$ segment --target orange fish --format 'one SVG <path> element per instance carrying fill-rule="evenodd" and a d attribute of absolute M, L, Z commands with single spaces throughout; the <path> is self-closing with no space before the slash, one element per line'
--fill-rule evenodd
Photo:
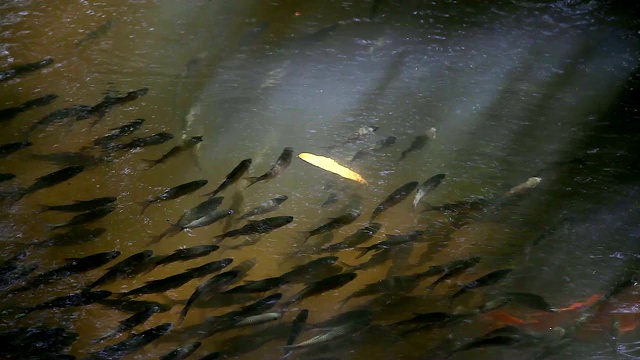
<path fill-rule="evenodd" d="M 573 304 L 572 303 L 569 307 L 558 309 L 558 311 L 569 311 L 581 308 L 581 307 L 590 306 L 594 304 L 599 300 L 601 299 L 604 294 L 598 293 L 593 295 L 585 301 L 583 302 L 577 302 Z"/>

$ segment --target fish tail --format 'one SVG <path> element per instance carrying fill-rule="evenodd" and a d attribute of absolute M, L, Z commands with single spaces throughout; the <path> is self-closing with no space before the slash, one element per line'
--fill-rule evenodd
<path fill-rule="evenodd" d="M 311 232 L 307 231 L 300 231 L 302 232 L 298 232 L 303 236 L 302 243 L 303 244 L 304 244 L 308 241 L 311 236 Z"/>
<path fill-rule="evenodd" d="M 173 236 L 179 232 L 180 232 L 181 228 L 180 227 L 175 225 L 171 225 L 169 228 L 162 233 L 156 236 L 150 238 L 150 242 L 146 245 L 148 246 L 156 243 L 160 241 L 164 238 L 168 236 Z"/>
<path fill-rule="evenodd" d="M 355 250 L 360 251 L 360 254 L 357 255 L 355 259 L 358 259 L 365 255 L 369 250 L 368 248 L 364 247 L 356 247 L 352 249 Z"/>
<path fill-rule="evenodd" d="M 38 204 L 37 207 L 38 207 L 37 214 L 40 214 L 46 212 L 50 210 L 50 206 L 42 204 Z"/>
<path fill-rule="evenodd" d="M 261 178 L 259 177 L 249 177 L 244 179 L 250 183 L 245 187 L 245 189 L 251 186 L 261 180 Z"/>
<path fill-rule="evenodd" d="M 136 204 L 141 206 L 141 210 L 140 215 L 141 217 L 147 209 L 152 203 L 151 201 L 147 200 L 145 201 L 136 203 Z"/>
<path fill-rule="evenodd" d="M 221 234 L 216 236 L 212 239 L 214 244 L 216 245 L 221 243 L 224 239 L 225 238 L 225 234 Z"/>

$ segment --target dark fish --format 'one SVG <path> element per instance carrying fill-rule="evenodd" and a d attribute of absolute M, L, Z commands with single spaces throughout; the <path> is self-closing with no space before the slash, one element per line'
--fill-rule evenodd
<path fill-rule="evenodd" d="M 482 287 L 492 285 L 498 282 L 511 273 L 514 269 L 501 269 L 489 273 L 473 281 L 466 284 L 459 290 L 450 297 L 450 302 L 453 302 L 454 299 L 470 290 L 473 290 Z"/>
<path fill-rule="evenodd" d="M 112 161 L 111 158 L 99 155 L 94 155 L 81 152 L 57 152 L 59 153 L 39 154 L 32 154 L 31 158 L 41 161 L 46 161 L 59 166 L 73 166 L 78 165 L 86 168 Z"/>
<path fill-rule="evenodd" d="M 230 186 L 240 179 L 248 170 L 253 160 L 249 158 L 243 160 L 226 176 L 224 181 L 213 191 L 209 193 L 205 194 L 205 196 L 214 197 L 214 196 Z"/>
<path fill-rule="evenodd" d="M 261 299 L 251 304 L 245 306 L 238 310 L 232 311 L 219 316 L 214 317 L 208 327 L 205 333 L 200 336 L 201 339 L 206 338 L 218 332 L 230 329 L 237 323 L 248 317 L 259 315 L 274 307 L 275 305 L 282 297 L 282 293 L 277 293 Z"/>
<path fill-rule="evenodd" d="M 232 269 L 232 270 L 216 275 L 198 286 L 194 292 L 190 297 L 181 312 L 178 320 L 178 324 L 182 323 L 192 305 L 193 305 L 196 300 L 206 301 L 216 294 L 217 294 L 224 290 L 227 286 L 238 278 L 239 272 Z"/>
<path fill-rule="evenodd" d="M 0 183 L 14 179 L 16 176 L 15 174 L 11 173 L 0 173 Z"/>
<path fill-rule="evenodd" d="M 113 24 L 113 20 L 109 19 L 103 24 L 97 27 L 95 30 L 90 32 L 85 35 L 85 37 L 76 42 L 76 43 L 75 47 L 78 48 L 82 45 L 88 41 L 93 40 L 99 37 L 104 35 L 112 28 Z"/>
<path fill-rule="evenodd" d="M 356 258 L 360 258 L 370 251 L 374 250 L 379 251 L 384 249 L 388 249 L 408 244 L 417 241 L 424 235 L 425 231 L 414 231 L 409 233 L 397 235 L 393 235 L 385 234 L 387 240 L 381 241 L 374 244 L 370 246 L 362 248 L 356 247 L 355 250 L 360 250 L 361 252 Z"/>
<path fill-rule="evenodd" d="M 440 184 L 445 177 L 445 174 L 438 174 L 426 180 L 423 184 L 421 184 L 418 188 L 417 192 L 412 203 L 414 212 L 421 199 L 425 197 L 429 193 L 436 189 Z"/>
<path fill-rule="evenodd" d="M 160 357 L 160 360 L 182 360 L 187 358 L 193 353 L 201 346 L 201 342 L 195 342 L 180 347 Z"/>
<path fill-rule="evenodd" d="M 416 313 L 412 318 L 405 320 L 399 321 L 395 323 L 391 324 L 391 326 L 419 325 L 423 327 L 434 326 L 439 325 L 453 318 L 455 314 L 444 312 L 430 312 L 428 313 Z"/>
<path fill-rule="evenodd" d="M 111 296 L 111 292 L 103 290 L 97 291 L 85 291 L 55 298 L 52 300 L 29 308 L 23 309 L 23 312 L 16 318 L 22 318 L 33 312 L 46 309 L 69 308 L 89 305 L 97 301 Z"/>
<path fill-rule="evenodd" d="M 165 305 L 157 302 L 151 301 L 144 301 L 129 299 L 103 299 L 96 302 L 105 306 L 110 307 L 116 310 L 129 313 L 138 313 L 146 310 L 150 308 L 157 308 L 160 313 L 168 311 L 171 309 L 171 306 Z"/>
<path fill-rule="evenodd" d="M 131 316 L 119 322 L 119 324 L 116 328 L 105 335 L 93 341 L 93 343 L 101 342 L 108 339 L 112 338 L 120 334 L 132 329 L 137 326 L 147 321 L 152 315 L 160 312 L 160 308 L 156 306 L 149 306 L 143 310 L 134 314 Z"/>
<path fill-rule="evenodd" d="M 343 241 L 330 245 L 322 249 L 325 252 L 333 252 L 353 248 L 367 241 L 373 237 L 381 228 L 383 224 L 377 223 L 370 223 L 365 226 L 359 229 L 354 233 L 345 238 Z"/>
<path fill-rule="evenodd" d="M 102 197 L 89 200 L 74 200 L 72 203 L 63 205 L 42 205 L 39 214 L 47 211 L 72 212 L 83 212 L 93 210 L 100 207 L 107 205 L 116 201 L 118 197 Z"/>
<path fill-rule="evenodd" d="M 447 357 L 449 357 L 455 353 L 470 350 L 476 348 L 486 347 L 491 346 L 510 346 L 515 345 L 521 342 L 522 338 L 520 336 L 506 335 L 497 335 L 499 336 L 487 337 L 483 337 L 472 340 L 455 348 L 451 350 Z"/>
<path fill-rule="evenodd" d="M 89 113 L 91 107 L 86 105 L 75 105 L 73 106 L 56 110 L 46 115 L 42 118 L 33 124 L 31 126 L 28 130 L 29 134 L 40 127 L 46 126 L 69 118 L 85 116 Z"/>
<path fill-rule="evenodd" d="M 148 262 L 154 252 L 150 250 L 146 250 L 135 254 L 110 267 L 106 273 L 87 287 L 89 289 L 104 285 L 118 280 L 132 277 L 150 268 Z"/>
<path fill-rule="evenodd" d="M 29 141 L 24 141 L 20 142 L 9 143 L 1 145 L 0 146 L 0 158 L 3 158 L 17 151 L 28 147 L 34 145 Z"/>
<path fill-rule="evenodd" d="M 309 326 L 313 329 L 329 329 L 337 327 L 356 321 L 363 319 L 373 319 L 373 311 L 370 309 L 359 309 L 357 310 L 353 310 L 338 314 L 329 319 L 322 322 L 316 323 Z"/>
<path fill-rule="evenodd" d="M 20 253 L 2 264 L 0 267 L 0 288 L 6 289 L 11 286 L 20 280 L 30 275 L 34 271 L 38 268 L 38 264 L 25 264 L 20 261 L 23 253 Z"/>
<path fill-rule="evenodd" d="M 326 333 L 316 336 L 298 344 L 283 347 L 288 350 L 292 350 L 314 346 L 331 342 L 344 337 L 358 332 L 370 325 L 372 319 L 361 319 L 356 321 L 350 322 L 330 330 Z"/>
<path fill-rule="evenodd" d="M 188 248 L 180 248 L 176 250 L 171 254 L 166 256 L 155 262 L 155 266 L 165 265 L 174 262 L 191 260 L 197 258 L 206 256 L 220 248 L 216 245 L 201 245 Z"/>
<path fill-rule="evenodd" d="M 188 139 L 182 144 L 174 147 L 158 159 L 154 160 L 142 160 L 147 166 L 147 168 L 151 168 L 159 164 L 161 164 L 173 157 L 194 147 L 202 142 L 202 136 L 195 136 Z"/>
<path fill-rule="evenodd" d="M 166 236 L 172 236 L 178 233 L 184 229 L 190 224 L 216 211 L 217 207 L 222 203 L 224 197 L 213 197 L 199 204 L 195 207 L 184 212 L 176 224 L 172 224 L 169 228 L 159 235 L 153 238 L 150 244 L 157 242 L 164 238 Z"/>
<path fill-rule="evenodd" d="M 281 204 L 289 198 L 285 195 L 276 195 L 275 197 L 269 200 L 262 203 L 256 207 L 239 217 L 239 221 L 240 220 L 258 215 L 261 215 L 277 210 L 280 204 Z"/>
<path fill-rule="evenodd" d="M 35 326 L 33 327 L 23 327 L 15 328 L 6 332 L 0 333 L 0 341 L 3 345 L 0 349 L 0 356 L 4 359 L 47 359 L 46 355 L 55 353 L 65 349 L 72 345 L 78 338 L 78 334 L 67 330 L 61 327 L 57 328 L 41 326 Z"/>
<path fill-rule="evenodd" d="M 134 335 L 119 343 L 108 346 L 96 352 L 89 355 L 88 359 L 103 360 L 109 360 L 118 359 L 147 345 L 160 338 L 172 329 L 172 324 L 168 323 L 164 323 L 135 335 Z"/>
<path fill-rule="evenodd" d="M 303 309 L 297 315 L 292 322 L 291 326 L 291 330 L 287 339 L 286 345 L 289 346 L 293 344 L 302 332 L 306 323 L 309 314 L 309 310 Z M 290 350 L 285 350 L 283 358 L 288 356 L 290 354 Z"/>
<path fill-rule="evenodd" d="M 62 223 L 54 224 L 46 224 L 51 229 L 55 229 L 70 226 L 80 225 L 92 222 L 102 218 L 113 212 L 116 208 L 116 204 L 109 204 L 102 207 L 86 212 L 77 215 L 72 218 L 68 221 Z"/>
<path fill-rule="evenodd" d="M 37 178 L 31 186 L 19 192 L 19 196 L 18 200 L 22 197 L 42 189 L 48 188 L 66 181 L 74 177 L 79 174 L 84 170 L 84 166 L 69 166 L 46 175 Z"/>
<path fill-rule="evenodd" d="M 331 276 L 318 281 L 314 282 L 310 284 L 293 296 L 293 298 L 289 301 L 289 305 L 306 298 L 313 296 L 319 295 L 327 291 L 339 288 L 350 282 L 356 278 L 357 274 L 353 272 L 349 273 L 345 273 Z"/>
<path fill-rule="evenodd" d="M 307 241 L 311 237 L 317 235 L 326 233 L 350 224 L 354 222 L 360 215 L 360 211 L 354 210 L 349 210 L 347 213 L 331 219 L 332 220 L 310 231 L 304 232 L 305 236 L 303 243 Z"/>
<path fill-rule="evenodd" d="M 374 132 L 380 128 L 376 126 L 372 126 L 366 125 L 361 127 L 352 135 L 340 141 L 336 145 L 328 146 L 327 149 L 332 150 L 339 146 L 343 146 L 349 144 L 359 142 L 374 134 Z"/>
<path fill-rule="evenodd" d="M 363 263 L 357 265 L 350 268 L 350 271 L 361 271 L 379 266 L 385 263 L 390 260 L 393 253 L 392 249 L 387 248 L 373 254 L 369 260 Z"/>
<path fill-rule="evenodd" d="M 378 141 L 374 146 L 362 149 L 355 153 L 351 160 L 353 162 L 361 159 L 367 156 L 367 155 L 375 153 L 386 148 L 395 144 L 396 140 L 396 136 L 390 136 Z"/>
<path fill-rule="evenodd" d="M 245 201 L 245 198 L 242 190 L 236 189 L 231 198 L 231 202 L 228 209 L 233 210 L 234 213 L 225 219 L 225 221 L 221 231 L 224 232 L 229 231 L 233 225 L 235 218 L 240 212 L 243 205 Z"/>
<path fill-rule="evenodd" d="M 279 216 L 257 220 L 249 220 L 249 223 L 238 229 L 232 230 L 224 233 L 213 238 L 215 241 L 219 242 L 226 238 L 246 235 L 265 234 L 290 223 L 294 220 L 292 216 Z"/>
<path fill-rule="evenodd" d="M 529 293 L 515 292 L 509 292 L 504 295 L 510 298 L 515 302 L 523 305 L 535 310 L 539 310 L 547 312 L 556 312 L 557 310 L 550 305 L 544 298 L 538 295 Z"/>
<path fill-rule="evenodd" d="M 18 106 L 4 109 L 0 110 L 0 123 L 7 121 L 12 119 L 21 113 L 34 108 L 48 105 L 59 97 L 54 94 L 50 94 L 38 98 L 27 101 Z"/>
<path fill-rule="evenodd" d="M 438 206 L 428 206 L 430 207 L 423 211 L 440 211 L 456 215 L 466 215 L 475 212 L 482 211 L 490 205 L 491 205 L 491 202 L 485 199 L 481 198 L 474 198 L 469 200 L 464 200 L 442 205 Z"/>
<path fill-rule="evenodd" d="M 280 276 L 282 278 L 288 280 L 286 281 L 293 284 L 304 283 L 308 283 L 309 277 L 318 274 L 325 274 L 329 272 L 334 272 L 338 273 L 342 270 L 341 267 L 336 265 L 339 257 L 333 256 L 326 256 L 311 261 L 305 264 L 294 267 L 293 269 Z"/>
<path fill-rule="evenodd" d="M 258 177 L 252 177 L 248 178 L 249 183 L 248 187 L 260 181 L 266 181 L 274 178 L 282 174 L 291 163 L 293 154 L 293 147 L 286 147 L 281 154 L 277 160 L 272 166 L 269 171 L 262 175 Z"/>
<path fill-rule="evenodd" d="M 142 205 L 141 214 L 142 215 L 150 205 L 164 201 L 173 200 L 191 193 L 198 190 L 204 186 L 209 182 L 204 179 L 199 180 L 193 181 L 186 183 L 167 189 L 162 193 L 154 197 L 151 197 L 147 200 L 138 204 Z"/>
<path fill-rule="evenodd" d="M 92 126 L 104 118 L 109 111 L 114 107 L 120 105 L 133 101 L 147 94 L 149 90 L 148 88 L 142 88 L 137 90 L 131 91 L 122 96 L 106 95 L 101 102 L 92 107 L 91 108 L 88 113 L 76 117 L 76 121 L 84 120 L 92 117 L 96 117 L 96 119 L 92 124 Z M 152 145 L 156 145 L 155 143 L 153 144 L 147 144 L 144 146 Z"/>
<path fill-rule="evenodd" d="M 66 277 L 72 274 L 80 273 L 96 269 L 106 264 L 120 255 L 120 251 L 111 251 L 109 252 L 104 252 L 91 255 L 81 258 L 69 258 L 67 263 L 64 265 L 44 273 L 38 275 L 26 284 L 18 289 L 12 290 L 14 292 L 20 292 L 32 289 L 44 284 Z"/>
<path fill-rule="evenodd" d="M 333 192 L 329 194 L 327 200 L 321 204 L 321 208 L 322 206 L 323 208 L 333 204 L 337 202 L 340 198 L 339 194 Z"/>
<path fill-rule="evenodd" d="M 288 283 L 286 279 L 282 277 L 272 277 L 264 279 L 255 281 L 251 281 L 245 284 L 237 286 L 226 291 L 222 294 L 229 294 L 252 293 L 261 293 L 273 290 L 278 288 Z"/>
<path fill-rule="evenodd" d="M 141 137 L 133 138 L 129 143 L 119 144 L 115 144 L 109 148 L 110 151 L 114 151 L 125 150 L 144 147 L 149 146 L 153 146 L 162 144 L 174 138 L 174 135 L 166 132 L 161 132 L 145 137 Z"/>
<path fill-rule="evenodd" d="M 329 36 L 333 35 L 334 31 L 339 27 L 338 23 L 328 26 L 309 34 L 305 35 L 301 40 L 302 44 L 309 45 L 318 42 Z"/>
<path fill-rule="evenodd" d="M 32 63 L 16 65 L 6 70 L 0 72 L 0 82 L 5 81 L 24 74 L 38 70 L 50 65 L 54 62 L 53 58 L 48 57 L 40 61 Z"/>
<path fill-rule="evenodd" d="M 406 198 L 417 188 L 419 182 L 410 182 L 402 186 L 395 190 L 389 195 L 375 208 L 371 217 L 370 221 L 374 221 L 377 216 L 388 209 L 398 204 Z"/>
<path fill-rule="evenodd" d="M 44 240 L 29 244 L 30 246 L 39 247 L 62 246 L 73 246 L 92 241 L 100 237 L 106 230 L 106 228 L 98 228 L 90 229 L 79 227 L 74 227 L 63 233 L 57 233 Z"/>
<path fill-rule="evenodd" d="M 115 142 L 113 141 L 117 139 L 131 134 L 137 130 L 142 126 L 145 121 L 144 119 L 136 119 L 117 128 L 108 129 L 112 132 L 108 134 L 93 140 L 92 145 L 100 147 L 107 149 Z"/>
<path fill-rule="evenodd" d="M 148 281 L 144 286 L 128 291 L 120 295 L 123 297 L 132 296 L 137 296 L 146 294 L 161 293 L 181 286 L 194 279 L 214 273 L 223 269 L 233 262 L 232 258 L 228 258 L 212 262 L 206 264 L 169 277 L 157 280 Z"/>
<path fill-rule="evenodd" d="M 435 139 L 436 135 L 436 129 L 431 127 L 425 134 L 416 136 L 410 146 L 405 150 L 401 154 L 399 161 L 401 161 L 406 158 L 407 155 L 411 152 L 416 151 L 422 149 L 426 145 L 427 141 L 431 139 Z"/>
<path fill-rule="evenodd" d="M 480 261 L 480 257 L 470 257 L 472 258 L 455 261 L 449 265 L 444 265 L 444 274 L 431 284 L 426 290 L 433 290 L 438 284 L 462 273 L 474 266 Z"/>

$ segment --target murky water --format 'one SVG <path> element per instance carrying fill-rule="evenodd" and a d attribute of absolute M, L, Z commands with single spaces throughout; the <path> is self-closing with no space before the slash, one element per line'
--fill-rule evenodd
<path fill-rule="evenodd" d="M 257 260 L 244 281 L 273 277 L 323 255 L 319 249 L 327 243 L 340 241 L 369 222 L 372 211 L 390 192 L 410 181 L 422 181 L 443 172 L 446 180 L 412 212 L 411 196 L 378 217 L 383 229 L 364 245 L 383 240 L 385 235 L 424 229 L 427 241 L 395 249 L 388 258 L 347 250 L 337 253 L 344 269 L 380 258 L 381 262 L 357 271 L 358 277 L 343 287 L 289 306 L 279 322 L 220 333 L 206 339 L 191 359 L 219 350 L 226 358 L 280 359 L 291 322 L 301 309 L 309 309 L 309 323 L 318 323 L 342 312 L 366 307 L 375 311 L 373 324 L 360 332 L 332 341 L 331 346 L 294 351 L 290 358 L 387 359 L 425 359 L 444 355 L 456 346 L 509 322 L 492 312 L 436 329 L 396 337 L 387 325 L 425 312 L 444 311 L 464 313 L 506 292 L 537 293 L 558 309 L 611 290 L 628 272 L 638 275 L 640 192 L 638 185 L 638 71 L 639 51 L 637 9 L 597 1 L 509 1 L 480 5 L 470 2 L 383 1 L 372 2 L 322 1 L 165 1 L 0 1 L 0 69 L 53 57 L 54 65 L 0 83 L 0 109 L 9 108 L 50 93 L 60 96 L 50 105 L 30 109 L 0 124 L 0 144 L 21 141 L 32 124 L 58 108 L 99 103 L 107 93 L 115 97 L 147 86 L 149 94 L 113 109 L 100 122 L 68 120 L 35 129 L 29 138 L 33 145 L 0 159 L 0 173 L 15 173 L 17 178 L 0 183 L 0 193 L 9 194 L 31 184 L 36 178 L 72 164 L 41 161 L 35 155 L 77 151 L 111 129 L 138 118 L 146 119 L 141 129 L 126 139 L 168 131 L 176 136 L 171 142 L 130 152 L 118 152 L 110 161 L 93 164 L 71 180 L 17 200 L 4 199 L 0 221 L 4 260 L 26 249 L 25 264 L 38 264 L 37 274 L 64 264 L 65 260 L 118 249 L 122 254 L 117 261 L 148 248 L 161 256 L 182 247 L 210 244 L 214 236 L 245 224 L 236 220 L 187 231 L 148 246 L 149 241 L 204 199 L 242 159 L 251 158 L 250 176 L 266 173 L 285 147 L 294 147 L 294 160 L 280 177 L 248 187 L 243 181 L 225 190 L 222 207 L 244 212 L 280 193 L 290 198 L 268 216 L 292 215 L 296 219 L 289 225 L 253 240 L 253 245 L 232 249 L 247 237 L 225 240 L 221 249 L 203 258 L 161 266 L 146 274 L 104 286 L 116 294 L 227 256 L 236 263 Z M 489 347 L 455 354 L 452 358 L 514 359 L 537 357 L 553 337 L 552 327 L 570 328 L 583 311 L 591 316 L 571 341 L 548 356 L 560 359 L 639 358 L 638 286 L 629 286 L 596 309 L 586 307 L 545 316 L 514 302 L 499 310 L 530 323 L 517 325 L 548 337 L 513 347 Z M 79 290 L 101 276 L 109 265 L 16 295 L 4 288 L 1 332 L 22 326 L 61 326 L 80 335 L 67 352 L 79 358 L 125 339 L 124 335 L 100 344 L 91 343 L 130 315 L 97 304 L 71 309 L 43 310 L 17 320 L 12 307 L 35 305 Z M 97 240 L 74 246 L 35 248 L 28 245 L 52 236 L 45 224 L 67 221 L 72 214 L 39 212 L 41 204 L 57 204 L 117 195 L 117 210 L 87 227 L 108 229 Z M 395 275 L 407 275 L 469 255 L 482 258 L 475 267 L 427 292 L 431 277 L 408 293 L 383 298 L 359 297 L 342 306 L 339 302 L 365 285 Z M 197 304 L 181 326 L 128 358 L 155 358 L 196 339 L 184 334 L 186 328 L 260 298 Z M 140 297 L 175 306 L 135 328 L 136 333 L 166 322 L 175 323 L 185 301 L 204 277 L 162 294 Z M 369 184 L 364 186 L 314 167 L 295 157 L 302 151 L 328 156 L 358 172 Z M 141 216 L 139 203 L 167 188 L 198 179 L 208 179 L 209 185 L 191 195 L 153 205 Z M 450 308 L 448 298 L 462 284 L 504 267 L 515 269 L 503 282 L 457 298 Z M 356 221 L 325 236 L 315 236 L 303 243 L 304 233 L 351 209 L 363 212 Z M 202 135 L 204 140 L 199 146 L 149 170 L 143 160 L 158 158 L 187 137 Z M 478 198 L 492 203 L 469 216 L 451 211 L 422 211 L 429 207 Z M 543 178 L 539 185 L 523 196 L 504 198 L 503 193 L 533 176 Z M 391 135 L 397 143 L 353 162 L 353 154 Z M 434 127 L 437 137 L 399 161 L 415 137 Z M 380 127 L 371 137 L 348 145 L 343 142 L 364 125 Z M 304 286 L 297 284 L 280 287 L 285 302 Z M 305 330 L 298 343 L 322 332 Z M 332 193 L 338 196 L 336 204 L 321 206 Z M 624 325 L 617 336 L 614 319 Z"/>

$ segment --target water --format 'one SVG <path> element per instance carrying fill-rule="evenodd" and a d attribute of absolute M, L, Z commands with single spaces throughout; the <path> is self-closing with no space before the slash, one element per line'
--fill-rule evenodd
<path fill-rule="evenodd" d="M 637 108 L 638 24 L 632 9 L 596 1 L 506 2 L 479 5 L 469 2 L 381 2 L 372 22 L 370 2 L 214 1 L 147 1 L 76 2 L 8 1 L 0 3 L 1 68 L 53 57 L 53 66 L 0 84 L 3 109 L 52 92 L 61 96 L 52 105 L 27 111 L 2 125 L 1 144 L 22 140 L 26 128 L 51 111 L 74 105 L 99 103 L 106 92 L 124 93 L 147 86 L 150 94 L 115 109 L 93 128 L 88 122 L 55 125 L 34 131 L 31 146 L 0 160 L 0 171 L 18 174 L 16 179 L 0 184 L 0 191 L 11 191 L 63 166 L 31 159 L 32 155 L 77 150 L 110 129 L 137 118 L 147 119 L 136 137 L 165 131 L 177 134 L 173 142 L 121 155 L 115 161 L 90 168 L 72 180 L 28 196 L 15 204 L 3 203 L 1 222 L 4 258 L 9 258 L 27 244 L 50 236 L 42 222 L 62 222 L 71 216 L 51 213 L 35 215 L 39 204 L 62 204 L 73 200 L 118 195 L 118 210 L 91 226 L 109 229 L 97 241 L 72 247 L 31 250 L 27 261 L 39 264 L 38 273 L 61 265 L 64 259 L 117 249 L 125 257 L 145 249 L 149 240 L 203 199 L 199 195 L 214 189 L 240 160 L 252 157 L 251 176 L 266 172 L 284 148 L 330 156 L 361 174 L 370 184 L 365 186 L 331 175 L 296 158 L 282 176 L 235 194 L 242 186 L 226 190 L 224 207 L 241 201 L 244 211 L 280 193 L 290 197 L 279 209 L 267 216 L 294 215 L 294 222 L 241 249 L 219 251 L 201 259 L 161 267 L 148 274 L 109 285 L 106 289 L 119 293 L 228 255 L 236 262 L 258 259 L 246 280 L 276 276 L 317 256 L 312 247 L 329 240 L 318 235 L 302 245 L 302 233 L 355 206 L 364 213 L 357 221 L 333 233 L 335 243 L 366 224 L 374 207 L 398 186 L 445 172 L 447 178 L 426 201 L 434 206 L 475 197 L 494 199 L 535 174 L 543 179 L 531 194 L 473 218 L 462 226 L 454 226 L 455 216 L 436 212 L 411 212 L 411 197 L 379 217 L 383 229 L 367 246 L 389 234 L 427 229 L 431 242 L 401 249 L 392 260 L 360 272 L 357 279 L 338 290 L 301 302 L 287 311 L 282 322 L 218 334 L 204 341 L 194 358 L 219 349 L 244 359 L 278 359 L 288 331 L 287 325 L 302 307 L 310 310 L 310 323 L 368 304 L 372 298 L 353 299 L 340 310 L 338 302 L 365 285 L 391 275 L 405 275 L 437 264 L 474 255 L 483 258 L 476 268 L 424 295 L 428 279 L 412 293 L 416 297 L 395 303 L 376 302 L 371 308 L 378 309 L 373 326 L 334 349 L 317 349 L 312 355 L 295 352 L 292 357 L 336 356 L 342 359 L 419 359 L 443 355 L 435 350 L 449 338 L 454 345 L 498 327 L 486 317 L 395 341 L 381 325 L 408 318 L 417 312 L 467 310 L 504 291 L 534 292 L 560 308 L 609 290 L 627 267 L 637 266 L 639 190 L 637 183 Z M 612 317 L 632 318 L 638 290 L 631 286 L 609 303 L 579 332 L 577 340 L 554 356 L 563 359 L 637 358 L 638 328 L 613 338 Z M 3 314 L 2 332 L 17 326 L 62 326 L 81 334 L 68 353 L 80 357 L 106 346 L 90 344 L 127 316 L 96 304 L 76 309 L 42 311 L 19 320 Z M 59 281 L 30 293 L 6 297 L 3 306 L 34 305 L 74 291 L 100 277 L 103 269 Z M 448 310 L 446 298 L 462 283 L 499 268 L 515 268 L 513 274 L 497 285 L 461 298 Z M 179 234 L 150 247 L 157 254 L 167 254 L 179 247 L 206 244 L 225 227 L 224 223 Z M 168 187 L 205 177 L 211 183 L 198 193 L 150 207 L 141 217 L 138 203 Z M 206 140 L 194 150 L 147 171 L 140 160 L 158 158 L 185 137 L 200 135 Z M 515 350 L 493 348 L 457 354 L 454 358 L 508 359 L 536 354 L 539 345 Z M 356 151 L 390 135 L 397 136 L 397 144 L 353 164 L 348 161 Z M 435 126 L 438 137 L 399 163 L 399 155 L 417 135 Z M 327 150 L 365 125 L 380 126 L 374 136 L 362 142 Z M 188 299 L 199 281 L 147 299 L 170 303 Z M 131 358 L 155 358 L 181 344 L 165 340 L 136 352 Z M 578 314 L 548 318 L 530 326 L 536 331 L 571 324 Z M 229 309 L 193 308 L 182 328 Z M 176 322 L 180 305 L 140 326 L 138 332 L 164 322 Z M 531 242 L 565 215 L 572 219 L 535 247 Z M 340 260 L 353 266 L 369 259 L 368 255 L 356 260 L 356 251 L 341 251 Z M 252 351 L 252 344 L 260 334 L 283 334 Z M 333 207 L 319 207 L 335 189 L 345 194 Z M 536 312 L 511 304 L 503 310 L 523 318 Z M 77 46 L 77 42 L 110 20 L 112 27 Z M 287 300 L 302 287 L 297 285 L 282 288 Z M 231 246 L 245 239 L 229 240 Z"/>

